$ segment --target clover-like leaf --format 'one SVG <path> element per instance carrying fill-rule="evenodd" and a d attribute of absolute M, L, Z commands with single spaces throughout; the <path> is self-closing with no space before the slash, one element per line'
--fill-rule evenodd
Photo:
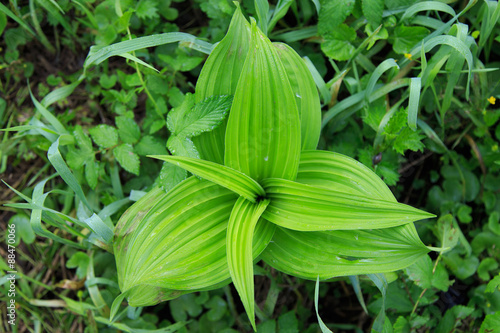
<path fill-rule="evenodd" d="M 234 192 L 244 197 L 252 202 L 256 202 L 257 197 L 266 195 L 260 184 L 244 174 L 238 171 L 222 165 L 212 162 L 194 158 L 165 155 L 151 155 L 150 157 L 166 161 L 182 168 L 202 178 L 209 180 Z"/>
<path fill-rule="evenodd" d="M 271 201 L 263 216 L 271 222 L 286 228 L 301 231 L 372 229 L 386 228 L 401 225 L 422 219 L 433 217 L 433 215 L 404 204 L 361 196 L 294 182 L 282 179 L 267 179 L 261 182 L 267 196 Z"/>
<path fill-rule="evenodd" d="M 272 177 L 294 180 L 297 173 L 300 150 L 300 121 L 294 96 L 283 65 L 277 53 L 276 49 L 269 40 L 257 27 L 254 20 L 252 26 L 252 40 L 250 50 L 246 60 L 238 83 L 228 121 L 225 144 L 225 165 L 243 172 L 257 181 Z"/>

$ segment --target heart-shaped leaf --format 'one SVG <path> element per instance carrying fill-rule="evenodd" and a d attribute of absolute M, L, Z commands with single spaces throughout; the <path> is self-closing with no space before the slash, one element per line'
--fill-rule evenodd
<path fill-rule="evenodd" d="M 252 39 L 251 46 L 238 83 L 228 121 L 226 137 L 225 165 L 237 170 L 241 171 L 257 181 L 272 177 L 295 180 L 297 172 L 300 150 L 300 122 L 295 98 L 282 63 L 275 48 L 269 40 L 257 27 L 254 20 L 252 26 Z"/>

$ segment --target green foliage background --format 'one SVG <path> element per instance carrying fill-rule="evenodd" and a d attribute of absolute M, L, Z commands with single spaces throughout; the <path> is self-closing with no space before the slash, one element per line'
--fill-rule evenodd
<path fill-rule="evenodd" d="M 17 326 L 8 325 L 6 303 L 2 301 L 2 330 L 19 332 L 106 332 L 151 330 L 189 332 L 233 332 L 251 329 L 232 287 L 186 295 L 154 307 L 135 308 L 113 301 L 119 293 L 113 255 L 102 249 L 113 235 L 108 233 L 126 208 L 156 183 L 169 190 L 175 178 L 184 175 L 145 155 L 165 155 L 172 128 L 167 127 L 170 111 L 189 99 L 211 44 L 223 39 L 235 6 L 228 0 L 120 0 L 92 1 L 12 0 L 0 5 L 0 128 L 0 177 L 7 184 L 0 195 L 2 231 L 10 224 L 16 224 Z M 329 0 L 300 0 L 260 1 L 242 0 L 243 12 L 256 18 L 271 40 L 286 42 L 304 58 L 314 77 L 322 101 L 323 127 L 319 148 L 352 156 L 376 172 L 391 188 L 398 200 L 440 216 L 415 224 L 425 245 L 446 248 L 397 273 L 385 276 L 389 282 L 384 301 L 377 287 L 367 277 L 334 279 L 321 285 L 318 310 L 326 325 L 336 332 L 368 332 L 381 307 L 386 306 L 385 332 L 497 332 L 500 325 L 500 150 L 499 6 L 497 1 Z M 320 332 L 314 310 L 314 283 L 290 277 L 266 267 L 256 266 L 256 295 L 259 332 Z M 165 32 L 186 32 L 199 38 L 191 40 L 180 34 L 179 42 L 134 50 L 127 55 L 88 62 L 89 46 L 104 47 L 118 42 Z M 0 299 L 7 301 L 7 231 L 1 236 Z M 118 314 L 111 324 L 108 314 L 116 309 Z M 97 221 L 90 212 L 99 212 Z"/>

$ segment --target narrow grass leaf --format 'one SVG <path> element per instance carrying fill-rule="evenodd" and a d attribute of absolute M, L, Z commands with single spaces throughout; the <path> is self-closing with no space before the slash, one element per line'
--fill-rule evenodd
<path fill-rule="evenodd" d="M 372 332 L 381 333 L 383 332 L 385 321 L 385 304 L 388 284 L 383 274 L 369 274 L 367 275 L 377 287 L 380 291 L 382 295 L 382 305 L 380 310 L 372 326 Z"/>
<path fill-rule="evenodd" d="M 66 183 L 75 193 L 85 206 L 92 210 L 82 189 L 79 183 L 66 164 L 60 153 L 59 148 L 59 142 L 60 138 L 58 138 L 50 147 L 48 151 L 47 156 L 54 169 L 58 172 L 61 177 Z"/>
<path fill-rule="evenodd" d="M 350 274 L 349 279 L 352 285 L 357 298 L 361 306 L 365 312 L 367 314 L 368 314 L 368 310 L 367 310 L 360 284 L 359 279 L 360 278 L 356 275 L 351 275 Z"/>
<path fill-rule="evenodd" d="M 59 134 L 68 134 L 67 130 L 66 129 L 58 119 L 39 102 L 36 99 L 32 93 L 28 83 L 29 92 L 32 100 L 34 104 L 36 109 L 54 128 L 58 133 Z"/>
<path fill-rule="evenodd" d="M 212 162 L 194 158 L 164 155 L 151 155 L 147 157 L 159 159 L 183 168 L 192 173 L 202 178 L 206 179 L 226 188 L 244 197 L 252 202 L 256 202 L 257 197 L 266 195 L 263 189 L 256 181 L 246 175 L 238 171 L 222 165 Z"/>
<path fill-rule="evenodd" d="M 412 130 L 416 130 L 417 126 L 417 119 L 419 107 L 419 103 L 421 87 L 421 78 L 415 77 L 416 78 L 411 78 L 410 85 L 409 103 L 408 108 L 408 125 Z"/>
<path fill-rule="evenodd" d="M 447 13 L 452 16 L 457 15 L 452 7 L 444 3 L 437 1 L 424 1 L 415 4 L 411 6 L 406 10 L 400 20 L 403 21 L 406 19 L 415 17 L 415 14 L 419 12 L 426 11 L 424 12 L 431 11 L 439 11 Z"/>
<path fill-rule="evenodd" d="M 0 3 L 0 10 L 17 23 L 32 35 L 35 36 L 35 33 L 30 26 L 26 23 L 22 19 L 18 17 L 7 7 L 4 4 Z"/>
<path fill-rule="evenodd" d="M 254 329 L 256 332 L 255 319 L 255 311 L 253 271 L 253 263 L 252 242 L 255 228 L 263 212 L 269 203 L 269 200 L 263 200 L 257 203 L 252 203 L 241 196 L 236 202 L 230 216 L 227 230 L 226 243 L 228 265 L 232 280 L 239 294 L 247 314 Z"/>
<path fill-rule="evenodd" d="M 470 50 L 465 43 L 456 37 L 452 36 L 444 35 L 446 36 L 437 36 L 433 38 L 426 41 L 423 47 L 424 47 L 425 52 L 429 52 L 433 48 L 438 45 L 447 45 L 459 52 L 462 57 L 467 61 L 468 67 L 468 73 L 466 89 L 466 99 L 469 100 L 470 87 L 470 83 L 473 65 L 473 58 L 472 54 Z M 411 55 L 418 55 L 422 47 L 423 46 L 419 45 L 412 50 Z"/>
<path fill-rule="evenodd" d="M 316 68 L 310 59 L 306 56 L 304 59 L 307 67 L 312 75 L 314 81 L 319 91 L 322 98 L 323 104 L 327 104 L 330 100 L 331 96 L 327 86 L 321 75 Z"/>
<path fill-rule="evenodd" d="M 108 59 L 110 57 L 119 55 L 146 48 L 172 43 L 183 41 L 184 42 L 194 42 L 197 38 L 194 36 L 186 33 L 178 32 L 171 32 L 160 34 L 137 38 L 130 40 L 124 41 L 107 46 L 101 47 L 92 46 L 84 64 L 84 70 L 93 65 L 97 65 Z"/>
<path fill-rule="evenodd" d="M 84 222 L 88 227 L 91 230 L 101 239 L 104 243 L 109 244 L 112 242 L 113 236 L 113 231 L 109 226 L 105 224 L 101 218 L 96 214 L 94 213 L 91 217 L 85 220 Z"/>
<path fill-rule="evenodd" d="M 238 4 L 236 10 L 233 16 L 227 33 L 223 40 L 216 46 L 208 58 L 203 67 L 196 85 L 196 102 L 200 102 L 211 96 L 218 95 L 234 95 L 238 82 L 250 44 L 250 25 L 243 15 Z M 226 119 L 215 129 L 193 138 L 194 143 L 200 150 L 202 159 L 209 160 L 224 165 L 225 138 L 227 122 L 227 116 Z"/>
<path fill-rule="evenodd" d="M 268 31 L 272 31 L 274 27 L 280 19 L 284 17 L 288 11 L 290 6 L 295 1 L 291 0 L 279 0 L 275 8 L 271 19 L 268 25 Z"/>
<path fill-rule="evenodd" d="M 257 181 L 271 177 L 277 177 L 287 179 L 295 179 L 297 171 L 300 151 L 300 120 L 297 107 L 293 93 L 283 65 L 273 45 L 252 22 L 252 45 L 246 59 L 234 98 L 228 121 L 225 143 L 225 165 L 242 172 Z"/>
<path fill-rule="evenodd" d="M 44 97 L 40 103 L 42 106 L 46 108 L 55 103 L 59 101 L 63 100 L 72 94 L 76 87 L 83 81 L 85 77 L 81 76 L 78 80 L 70 84 L 60 88 L 58 88 L 52 91 Z"/>
<path fill-rule="evenodd" d="M 316 149 L 319 141 L 321 126 L 321 108 L 319 96 L 313 78 L 304 61 L 292 48 L 285 44 L 281 43 L 273 43 L 283 64 L 293 91 L 301 120 L 301 150 Z"/>
<path fill-rule="evenodd" d="M 333 333 L 324 323 L 320 316 L 318 311 L 319 295 L 319 282 L 320 280 L 319 275 L 316 280 L 315 291 L 314 301 L 315 305 L 315 309 L 317 317 L 318 323 L 322 332 L 323 333 Z"/>
<path fill-rule="evenodd" d="M 387 59 L 380 64 L 371 75 L 366 88 L 365 91 L 365 100 L 369 101 L 368 100 L 372 93 L 377 82 L 382 75 L 384 73 L 388 70 L 394 67 L 399 68 L 398 64 L 393 60 L 395 59 L 389 58 L 391 59 Z"/>
<path fill-rule="evenodd" d="M 433 215 L 406 205 L 395 202 L 376 199 L 364 196 L 343 193 L 338 191 L 293 182 L 286 180 L 273 178 L 264 180 L 262 184 L 267 196 L 272 201 L 262 216 L 271 222 L 283 227 L 300 231 L 371 229 L 388 228 L 427 218 L 433 217 Z"/>
<path fill-rule="evenodd" d="M 75 32 L 71 25 L 70 24 L 61 13 L 64 13 L 61 8 L 55 1 L 51 0 L 36 0 L 46 11 L 50 13 L 53 18 L 63 27 L 66 32 L 73 36 L 76 36 Z"/>
<path fill-rule="evenodd" d="M 151 65 L 147 63 L 135 56 L 129 53 L 120 53 L 122 54 L 117 54 L 117 56 L 120 56 L 127 59 L 135 62 L 142 65 L 159 73 L 159 71 Z"/>

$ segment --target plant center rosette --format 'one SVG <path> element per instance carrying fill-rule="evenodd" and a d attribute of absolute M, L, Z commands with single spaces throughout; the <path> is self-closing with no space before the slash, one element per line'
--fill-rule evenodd
<path fill-rule="evenodd" d="M 176 136 L 176 147 L 190 146 L 191 150 L 169 148 L 174 155 L 152 156 L 193 174 L 168 191 L 155 187 L 125 212 L 116 227 L 114 248 L 120 289 L 131 306 L 148 306 L 191 292 L 218 288 L 233 281 L 250 320 L 255 330 L 253 264 L 260 260 L 287 274 L 312 280 L 351 275 L 390 272 L 409 266 L 429 251 L 419 238 L 412 222 L 434 216 L 397 202 L 389 189 L 377 175 L 359 162 L 337 153 L 315 150 L 319 140 L 321 111 L 319 97 L 311 75 L 300 56 L 286 44 L 270 42 L 253 21 L 249 23 L 238 8 L 234 15 L 227 35 L 214 49 L 205 63 L 196 87 L 195 102 L 200 103 L 214 96 L 233 96 L 228 117 L 218 123 L 217 127 L 189 137 Z M 182 152 L 196 149 L 196 155 Z"/>

